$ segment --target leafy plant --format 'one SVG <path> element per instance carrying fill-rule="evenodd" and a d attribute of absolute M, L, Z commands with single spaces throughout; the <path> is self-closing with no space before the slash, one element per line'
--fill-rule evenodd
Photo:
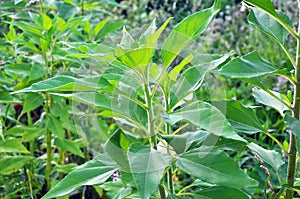
<path fill-rule="evenodd" d="M 180 60 L 179 53 L 205 30 L 210 22 L 222 6 L 220 0 L 216 0 L 212 7 L 195 13 L 187 17 L 176 25 L 162 45 L 161 50 L 156 50 L 159 43 L 159 37 L 171 19 L 167 20 L 160 28 L 156 30 L 155 19 L 136 42 L 124 27 L 122 41 L 114 48 L 102 45 L 83 45 L 69 44 L 77 50 L 68 54 L 67 58 L 99 58 L 99 63 L 107 66 L 105 72 L 97 76 L 73 77 L 66 75 L 57 75 L 35 83 L 30 86 L 14 93 L 47 93 L 48 99 L 60 97 L 90 105 L 100 112 L 96 115 L 114 118 L 118 126 L 108 139 L 104 146 L 106 152 L 78 167 L 66 176 L 45 195 L 43 199 L 62 196 L 70 193 L 79 187 L 85 185 L 92 185 L 101 194 L 103 189 L 113 193 L 115 198 L 149 198 L 155 196 L 162 198 L 180 198 L 186 196 L 197 198 L 202 197 L 216 198 L 219 193 L 215 190 L 222 190 L 229 198 L 250 198 L 243 188 L 257 185 L 256 181 L 246 175 L 232 158 L 223 150 L 233 144 L 245 146 L 248 141 L 239 136 L 221 111 L 209 103 L 199 100 L 189 100 L 194 91 L 200 87 L 206 75 L 228 61 L 231 54 L 219 55 L 203 55 L 192 52 Z M 48 128 L 60 141 L 64 136 L 60 132 L 61 127 L 54 116 L 47 115 Z M 196 180 L 192 183 L 180 186 L 175 183 L 174 179 L 179 171 L 192 176 Z M 112 176 L 116 176 L 117 181 L 112 181 Z M 241 106 L 242 110 L 249 111 Z M 252 55 L 257 58 L 257 54 Z"/>
<path fill-rule="evenodd" d="M 270 173 L 263 164 L 267 162 L 277 173 L 282 164 L 282 160 L 279 159 L 280 156 L 274 151 L 268 151 L 251 142 L 248 146 L 256 155 L 262 166 L 268 176 L 267 180 L 270 194 L 276 197 L 280 197 L 281 193 L 284 192 L 284 198 L 289 199 L 294 198 L 294 192 L 299 190 L 295 187 L 298 181 L 295 182 L 296 170 L 297 156 L 298 131 L 299 115 L 299 76 L 299 46 L 295 51 L 294 57 L 287 48 L 286 43 L 287 38 L 290 34 L 297 42 L 298 47 L 299 45 L 300 32 L 292 28 L 292 22 L 287 15 L 275 9 L 272 1 L 268 0 L 259 1 L 249 0 L 244 0 L 245 5 L 249 10 L 248 21 L 277 42 L 280 46 L 292 65 L 294 70 L 282 69 L 277 69 L 270 63 L 260 58 L 255 52 L 235 59 L 224 65 L 219 71 L 219 73 L 232 78 L 240 78 L 249 83 L 256 86 L 253 90 L 253 95 L 257 102 L 273 108 L 279 112 L 286 124 L 290 137 L 287 147 L 275 136 L 267 129 L 256 130 L 264 133 L 276 142 L 283 152 L 288 158 L 288 164 L 286 178 L 286 183 L 281 182 L 281 177 L 278 176 L 281 188 L 281 190 L 276 194 L 270 180 Z M 294 86 L 293 90 L 285 94 L 273 91 L 265 87 L 261 77 L 269 75 L 277 75 L 288 80 Z M 245 123 L 246 119 L 236 118 L 228 112 L 225 114 L 235 123 Z M 249 123 L 247 129 L 255 127 L 254 123 Z M 254 118 L 248 112 L 249 118 Z M 291 93 L 293 91 L 293 97 Z"/>

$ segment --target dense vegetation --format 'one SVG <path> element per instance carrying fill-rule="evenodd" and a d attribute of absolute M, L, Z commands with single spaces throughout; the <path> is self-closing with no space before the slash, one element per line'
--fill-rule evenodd
<path fill-rule="evenodd" d="M 169 198 L 229 198 L 233 199 L 254 198 L 298 198 L 299 192 L 298 154 L 300 130 L 300 34 L 297 1 L 254 0 L 234 1 L 211 0 L 139 1 L 135 0 L 121 1 L 108 0 L 102 1 L 61 0 L 53 1 L 32 0 L 28 1 L 16 0 L 12 1 L 0 1 L 0 84 L 0 198 L 116 198 Z"/>

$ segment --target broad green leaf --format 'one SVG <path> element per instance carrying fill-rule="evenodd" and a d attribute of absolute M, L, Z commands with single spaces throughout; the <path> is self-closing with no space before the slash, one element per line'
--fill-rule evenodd
<path fill-rule="evenodd" d="M 83 25 L 84 23 L 84 28 L 83 28 L 85 33 L 88 35 L 91 35 L 91 30 L 90 23 L 88 21 L 84 21 Z"/>
<path fill-rule="evenodd" d="M 55 171 L 61 172 L 62 173 L 67 174 L 73 171 L 78 165 L 73 163 L 69 163 L 71 164 L 61 165 L 57 165 L 59 164 L 55 165 L 56 166 L 52 169 Z"/>
<path fill-rule="evenodd" d="M 47 72 L 45 66 L 37 64 L 34 64 L 31 68 L 29 75 L 28 82 L 39 79 L 40 78 L 44 77 L 44 76 L 46 73 Z"/>
<path fill-rule="evenodd" d="M 222 56 L 218 55 L 209 55 L 193 53 L 194 54 L 192 54 L 194 58 L 191 64 L 194 65 L 183 72 L 183 73 L 173 86 L 172 85 L 171 91 L 171 95 L 170 106 L 174 108 L 175 105 L 181 100 L 185 97 L 192 92 L 197 90 L 203 81 L 204 78 L 207 73 L 215 69 L 220 65 L 224 63 L 230 56 L 231 53 L 226 54 Z"/>
<path fill-rule="evenodd" d="M 59 138 L 62 139 L 64 139 L 64 134 L 62 125 L 61 121 L 57 118 L 51 115 L 49 115 L 46 121 L 47 128 L 55 135 Z"/>
<path fill-rule="evenodd" d="M 9 94 L 9 92 L 4 91 L 0 91 L 0 104 L 20 104 L 23 102 L 21 101 L 13 96 L 14 95 Z"/>
<path fill-rule="evenodd" d="M 12 173 L 17 171 L 21 168 L 28 162 L 33 159 L 33 157 L 27 156 L 4 156 L 6 157 L 2 157 L 0 161 L 0 174 L 5 175 L 9 175 Z"/>
<path fill-rule="evenodd" d="M 44 100 L 43 98 L 40 94 L 36 93 L 28 93 L 25 99 L 21 115 L 27 112 L 29 112 L 37 108 L 43 104 Z"/>
<path fill-rule="evenodd" d="M 43 199 L 56 198 L 70 193 L 79 187 L 84 185 L 88 185 L 101 184 L 111 177 L 112 174 L 117 170 L 117 166 L 115 165 L 113 160 L 106 154 L 102 154 L 94 159 L 89 161 L 82 165 L 78 167 L 64 178 L 53 188 L 45 195 L 41 198 Z"/>
<path fill-rule="evenodd" d="M 300 140 L 300 121 L 293 117 L 287 114 L 286 114 L 284 118 L 284 120 L 289 129 L 293 132 L 292 133 L 296 135 L 298 141 L 297 143 L 299 149 L 300 144 L 299 146 Z"/>
<path fill-rule="evenodd" d="M 221 75 L 228 76 L 232 78 L 251 78 L 260 76 L 272 73 L 276 71 L 276 69 L 268 62 L 260 57 L 258 53 L 254 52 L 251 53 L 246 55 L 238 58 L 236 58 L 226 64 L 218 71 Z"/>
<path fill-rule="evenodd" d="M 128 99 L 118 95 L 113 95 L 111 96 L 93 92 L 82 92 L 80 93 L 66 94 L 62 94 L 54 93 L 56 95 L 73 99 L 77 101 L 85 103 L 95 107 L 99 107 L 107 110 L 106 114 L 110 114 L 107 116 L 125 119 L 134 126 L 138 126 L 146 132 L 145 126 L 147 125 L 147 121 L 146 110 L 142 107 L 134 102 Z M 135 136 L 142 136 L 141 134 Z M 132 137 L 134 135 L 132 132 Z"/>
<path fill-rule="evenodd" d="M 187 132 L 183 134 L 177 135 L 161 135 L 162 138 L 167 141 L 168 144 L 170 144 L 177 154 L 183 153 L 189 150 L 192 145 L 192 144 L 201 142 L 205 139 L 208 134 L 207 132 L 203 131 L 198 131 L 196 132 Z"/>
<path fill-rule="evenodd" d="M 112 199 L 121 199 L 125 198 L 132 192 L 132 188 L 128 187 L 125 186 L 122 181 L 118 181 L 114 182 L 107 182 L 99 186 L 101 187 L 107 192 L 106 194 Z"/>
<path fill-rule="evenodd" d="M 104 38 L 107 34 L 111 33 L 121 28 L 124 24 L 122 21 L 115 21 L 117 22 L 112 22 L 105 24 L 105 25 L 99 32 L 96 37 L 96 38 L 100 40 L 100 39 Z"/>
<path fill-rule="evenodd" d="M 234 188 L 242 188 L 252 186 L 256 186 L 257 182 L 246 175 L 238 166 L 225 152 L 221 151 L 214 150 L 210 148 L 200 148 L 187 152 L 181 155 L 177 158 L 177 165 L 179 169 L 206 182 L 222 186 L 226 186 Z"/>
<path fill-rule="evenodd" d="M 258 119 L 254 110 L 241 104 L 239 101 L 232 100 L 230 101 L 214 101 L 213 104 L 215 106 L 224 114 L 231 124 L 233 128 L 237 131 L 248 133 L 250 134 L 264 131 L 264 129 Z"/>
<path fill-rule="evenodd" d="M 271 150 L 265 149 L 256 144 L 252 142 L 248 144 L 248 148 L 252 151 L 258 154 L 259 157 L 265 162 L 273 167 L 275 171 L 279 171 L 278 170 L 284 163 L 281 156 L 277 151 L 273 150 Z"/>
<path fill-rule="evenodd" d="M 202 190 L 193 192 L 192 194 L 195 198 L 200 199 L 213 199 L 220 198 L 220 194 L 222 195 L 221 199 L 250 199 L 250 196 L 244 192 L 240 190 L 234 188 L 223 186 L 213 186 Z"/>
<path fill-rule="evenodd" d="M 283 46 L 285 46 L 286 40 L 289 33 L 285 28 L 272 17 L 264 12 L 254 7 L 250 7 L 251 10 L 248 16 L 248 21 L 252 24 L 256 26 L 267 34 L 269 35 Z M 279 17 L 287 24 L 292 27 L 292 23 L 289 18 L 285 14 L 281 12 L 277 12 Z"/>
<path fill-rule="evenodd" d="M 52 21 L 50 17 L 43 13 L 41 13 L 41 14 L 43 21 L 43 28 L 45 31 L 49 31 L 49 30 L 52 26 Z"/>
<path fill-rule="evenodd" d="M 84 156 L 79 147 L 78 143 L 74 142 L 75 141 L 65 139 L 55 138 L 54 142 L 54 146 L 55 145 L 59 148 L 63 150 L 65 150 L 70 152 L 75 155 L 77 155 L 83 158 L 84 158 Z"/>
<path fill-rule="evenodd" d="M 146 69 L 152 58 L 153 54 L 153 48 L 147 47 L 143 47 L 131 49 L 124 49 L 120 46 L 117 46 L 115 52 L 115 56 L 125 65 L 134 70 L 139 71 L 139 73 L 144 73 Z"/>
<path fill-rule="evenodd" d="M 215 15 L 221 8 L 221 0 L 216 0 L 211 8 L 203 10 L 204 11 L 197 12 L 189 16 L 184 19 L 178 24 L 177 24 L 168 37 L 165 41 L 162 47 L 162 62 L 164 67 L 168 67 L 178 54 L 184 48 L 201 34 L 203 33 Z"/>
<path fill-rule="evenodd" d="M 128 157 L 130 165 L 130 169 L 136 184 L 139 194 L 142 199 L 149 199 L 153 193 L 157 190 L 161 180 L 164 174 L 164 170 L 171 165 L 172 159 L 170 155 L 162 153 L 153 149 L 148 146 L 137 143 L 133 143 L 130 147 L 128 153 Z"/>
<path fill-rule="evenodd" d="M 177 79 L 177 77 L 180 72 L 183 68 L 185 66 L 191 62 L 193 60 L 194 56 L 192 54 L 188 56 L 183 59 L 180 64 L 175 67 L 174 68 L 169 74 L 170 79 L 174 81 L 178 80 Z"/>
<path fill-rule="evenodd" d="M 268 92 L 261 89 L 255 88 L 253 88 L 253 96 L 255 97 L 256 101 L 263 104 L 267 106 L 269 106 L 275 109 L 282 115 L 284 115 L 283 111 L 289 110 L 289 108 L 284 104 L 280 101 L 277 99 L 279 99 L 286 102 L 287 103 L 283 98 L 280 93 L 274 91 L 270 91 L 270 89 Z"/>
<path fill-rule="evenodd" d="M 21 141 L 24 142 L 29 141 L 41 135 L 45 132 L 45 129 L 41 127 L 27 126 L 21 125 L 23 126 L 15 126 L 12 128 L 11 128 L 4 133 L 7 135 L 11 135 L 16 137 L 17 136 L 22 136 Z"/>
<path fill-rule="evenodd" d="M 242 138 L 235 132 L 230 124 L 223 114 L 215 107 L 208 103 L 201 101 L 196 101 L 181 108 L 171 113 L 165 115 L 166 121 L 171 125 L 173 125 L 179 121 L 183 120 L 193 124 L 205 130 L 218 136 L 222 136 L 226 138 L 243 141 L 246 141 Z"/>
<path fill-rule="evenodd" d="M 106 152 L 116 162 L 122 170 L 128 172 L 130 171 L 128 159 L 127 154 L 128 149 L 131 143 L 137 141 L 136 139 L 132 138 L 125 134 L 119 129 L 114 133 L 111 136 L 107 141 L 104 146 L 104 148 Z"/>
<path fill-rule="evenodd" d="M 109 21 L 105 19 L 105 20 L 100 21 L 94 28 L 93 30 L 94 32 L 94 36 L 97 36 L 99 32 L 108 22 Z"/>
<path fill-rule="evenodd" d="M 20 75 L 28 76 L 30 74 L 31 66 L 32 65 L 26 64 L 13 64 L 5 66 L 5 72 L 9 74 L 10 73 L 14 73 Z"/>
<path fill-rule="evenodd" d="M 103 89 L 109 87 L 110 85 L 105 79 L 100 76 L 101 77 L 94 77 L 78 79 L 71 76 L 67 76 L 63 75 L 62 76 L 58 76 L 42 81 L 33 84 L 29 87 L 22 90 L 17 91 L 14 93 L 31 92 L 37 92 L 56 91 L 94 91 Z"/>
<path fill-rule="evenodd" d="M 243 0 L 247 3 L 256 7 L 265 12 L 272 17 L 277 21 L 291 33 L 294 35 L 297 34 L 291 27 L 289 21 L 287 24 L 286 17 L 277 13 L 274 6 L 273 2 L 270 0 L 259 0 L 261 1 L 253 0 Z"/>
<path fill-rule="evenodd" d="M 161 34 L 164 30 L 172 18 L 168 18 L 163 24 L 156 32 L 155 29 L 156 31 L 155 19 L 154 19 L 149 27 L 141 36 L 139 40 L 139 44 L 145 46 L 149 47 L 150 48 L 154 48 L 157 42 L 157 41 Z"/>
<path fill-rule="evenodd" d="M 20 153 L 29 153 L 29 152 L 19 140 L 15 138 L 11 138 L 7 139 L 5 141 L 1 140 L 0 141 L 0 153 L 11 153 L 15 152 Z"/>

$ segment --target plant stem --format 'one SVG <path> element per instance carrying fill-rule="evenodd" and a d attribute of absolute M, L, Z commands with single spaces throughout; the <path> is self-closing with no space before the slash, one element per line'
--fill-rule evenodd
<path fill-rule="evenodd" d="M 296 82 L 294 86 L 293 108 L 293 117 L 299 120 L 300 98 L 300 39 L 298 35 L 297 40 L 297 44 L 296 61 L 296 67 L 295 72 Z M 288 159 L 287 180 L 287 184 L 292 188 L 294 185 L 295 174 L 296 164 L 297 152 L 296 143 L 296 139 L 295 135 L 291 132 L 290 133 L 290 140 L 288 152 Z M 285 197 L 287 199 L 293 199 L 293 195 L 294 191 L 293 190 L 289 188 L 286 190 Z M 298 34 L 299 36 L 300 34 L 300 12 L 299 14 L 298 30 Z M 298 0 L 299 12 L 300 10 L 300 3 Z"/>
<path fill-rule="evenodd" d="M 51 187 L 51 177 L 50 179 L 51 170 L 52 152 L 52 148 L 51 144 L 52 136 L 50 131 L 48 127 L 46 127 L 46 147 L 47 161 L 45 174 L 47 189 L 47 191 L 49 191 Z M 50 97 L 48 93 L 46 93 L 46 102 L 45 104 L 46 118 L 49 118 L 50 99 L 48 98 Z"/>
<path fill-rule="evenodd" d="M 160 184 L 159 187 L 159 191 L 161 199 L 166 199 L 166 195 L 165 190 L 162 184 Z"/>
<path fill-rule="evenodd" d="M 156 149 L 156 139 L 155 135 L 154 120 L 153 122 L 154 117 L 152 105 L 152 100 L 150 92 L 151 92 L 148 83 L 146 83 L 144 87 L 145 97 L 147 109 L 147 115 L 148 123 L 147 121 L 148 126 L 148 130 L 150 138 L 151 145 Z"/>

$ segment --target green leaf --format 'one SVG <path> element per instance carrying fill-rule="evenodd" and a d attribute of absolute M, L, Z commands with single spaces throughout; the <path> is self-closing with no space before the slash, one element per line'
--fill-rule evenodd
<path fill-rule="evenodd" d="M 128 172 L 130 170 L 129 165 L 127 154 L 128 149 L 131 143 L 133 142 L 137 142 L 137 140 L 136 139 L 125 134 L 119 129 L 115 132 L 114 132 L 104 145 L 104 149 L 113 160 L 118 164 L 121 169 Z"/>
<path fill-rule="evenodd" d="M 67 174 L 71 172 L 73 171 L 71 170 L 73 170 L 79 165 L 72 163 L 64 165 L 54 165 L 56 166 L 52 169 L 55 171 L 61 172 L 62 173 Z"/>
<path fill-rule="evenodd" d="M 128 153 L 128 157 L 130 165 L 130 169 L 134 179 L 141 198 L 144 199 L 149 199 L 153 193 L 157 190 L 161 180 L 164 174 L 164 170 L 170 165 L 172 161 L 172 157 L 168 154 L 164 154 L 151 148 L 148 146 L 137 143 L 133 143 L 130 147 Z"/>
<path fill-rule="evenodd" d="M 277 99 L 284 101 L 283 97 L 280 95 L 283 95 L 277 92 L 268 90 L 268 92 L 261 89 L 255 88 L 253 88 L 253 96 L 255 97 L 256 101 L 263 104 L 267 106 L 269 106 L 275 109 L 282 115 L 284 115 L 283 111 L 289 110 L 289 108 L 284 104 L 280 101 Z M 286 102 L 286 101 L 284 102 L 288 103 L 290 102 Z"/>
<path fill-rule="evenodd" d="M 108 22 L 108 20 L 103 20 L 101 21 L 95 26 L 93 32 L 94 30 L 94 35 L 97 36 L 98 34 L 102 29 Z"/>
<path fill-rule="evenodd" d="M 113 95 L 111 96 L 93 92 L 81 92 L 83 93 L 63 94 L 59 94 L 55 93 L 55 94 L 63 97 L 67 97 L 77 101 L 85 103 L 93 106 L 102 108 L 109 111 L 105 112 L 109 116 L 124 119 L 126 119 L 131 125 L 140 127 L 142 130 L 147 131 L 145 127 L 147 123 L 146 110 L 142 107 L 134 102 L 124 97 L 117 95 Z M 142 136 L 142 134 L 136 135 L 132 133 L 131 136 Z"/>
<path fill-rule="evenodd" d="M 28 93 L 25 99 L 21 115 L 27 112 L 29 112 L 37 108 L 42 105 L 44 101 L 43 97 L 39 94 L 35 93 Z"/>
<path fill-rule="evenodd" d="M 300 121 L 293 117 L 287 114 L 284 117 L 284 121 L 288 127 L 292 132 L 292 133 L 296 135 L 298 141 L 297 144 L 299 149 L 300 137 Z"/>
<path fill-rule="evenodd" d="M 54 146 L 55 145 L 59 148 L 63 150 L 69 151 L 70 152 L 75 155 L 77 155 L 83 158 L 84 158 L 84 156 L 79 147 L 78 143 L 75 142 L 71 140 L 55 138 L 54 142 Z"/>
<path fill-rule="evenodd" d="M 59 138 L 62 139 L 64 139 L 64 134 L 62 125 L 61 121 L 57 118 L 51 115 L 49 115 L 46 121 L 46 124 L 49 130 L 55 135 Z"/>
<path fill-rule="evenodd" d="M 27 156 L 5 156 L 7 157 L 2 157 L 0 161 L 0 174 L 5 175 L 9 175 L 12 173 L 17 171 L 21 168 L 28 162 L 33 159 L 33 157 Z"/>
<path fill-rule="evenodd" d="M 258 154 L 259 157 L 265 162 L 271 166 L 276 170 L 274 171 L 278 171 L 278 170 L 284 163 L 281 156 L 277 151 L 273 150 L 268 150 L 263 148 L 253 142 L 248 144 L 248 148 L 252 151 Z"/>
<path fill-rule="evenodd" d="M 104 38 L 107 34 L 111 33 L 121 28 L 124 24 L 122 21 L 115 21 L 117 22 L 112 22 L 105 24 L 105 26 L 101 29 L 97 35 L 97 37 L 96 38 L 100 40 L 100 39 Z"/>
<path fill-rule="evenodd" d="M 165 41 L 162 47 L 162 62 L 164 67 L 168 67 L 182 49 L 203 33 L 213 18 L 220 9 L 221 7 L 221 0 L 216 0 L 211 8 L 203 10 L 204 11 L 197 12 L 189 16 L 184 19 L 178 24 L 175 27 Z"/>
<path fill-rule="evenodd" d="M 283 46 L 285 46 L 286 40 L 289 33 L 285 28 L 272 17 L 269 15 L 254 7 L 250 7 L 251 10 L 248 16 L 248 22 L 256 26 L 264 32 L 269 35 Z M 276 12 L 278 13 L 278 17 L 282 19 L 284 22 L 290 26 L 292 26 L 292 23 L 290 19 L 285 14 L 281 12 Z"/>
<path fill-rule="evenodd" d="M 93 77 L 78 79 L 71 76 L 67 76 L 63 75 L 62 76 L 58 76 L 42 81 L 33 84 L 29 87 L 22 90 L 17 91 L 14 93 L 31 92 L 37 92 L 56 91 L 94 91 L 103 89 L 109 87 L 110 85 L 105 79 L 100 76 L 98 77 Z"/>
<path fill-rule="evenodd" d="M 261 1 L 253 0 L 244 0 L 245 2 L 258 8 L 266 13 L 272 17 L 277 21 L 286 29 L 292 34 L 295 36 L 296 35 L 297 35 L 296 31 L 291 28 L 290 23 L 285 23 L 287 22 L 285 17 L 277 13 L 274 6 L 273 2 L 270 0 L 259 0 Z"/>
<path fill-rule="evenodd" d="M 4 140 L 6 141 L 0 140 L 0 153 L 11 153 L 15 152 L 20 153 L 29 153 L 29 152 L 22 144 L 18 139 L 15 138 L 12 138 L 8 139 Z"/>
<path fill-rule="evenodd" d="M 110 198 L 115 199 L 121 199 L 125 198 L 132 192 L 132 188 L 128 187 L 125 187 L 125 186 L 122 181 L 118 181 L 114 182 L 107 182 L 99 186 L 102 187 L 106 192 L 106 193 Z"/>
<path fill-rule="evenodd" d="M 170 125 L 174 125 L 178 121 L 184 120 L 197 126 L 205 130 L 218 136 L 222 136 L 226 138 L 243 141 L 246 141 L 242 138 L 235 132 L 230 124 L 223 114 L 215 107 L 208 103 L 201 101 L 196 101 L 181 108 L 171 113 L 165 115 L 166 120 Z"/>
<path fill-rule="evenodd" d="M 254 110 L 254 109 L 242 105 L 239 101 L 233 100 L 230 101 L 214 101 L 213 104 L 215 106 L 224 114 L 231 124 L 232 126 L 236 131 L 243 132 L 251 134 L 259 132 L 264 132 L 264 129 L 262 125 L 259 121 Z"/>
<path fill-rule="evenodd" d="M 179 169 L 204 181 L 213 184 L 235 188 L 241 188 L 251 186 L 256 186 L 257 182 L 246 175 L 238 166 L 225 152 L 221 151 L 214 150 L 210 148 L 199 148 L 194 150 L 187 152 L 181 155 L 177 159 L 177 165 Z"/>
<path fill-rule="evenodd" d="M 46 15 L 47 14 L 42 13 L 41 14 L 43 21 L 43 28 L 45 31 L 49 31 L 49 30 L 52 26 L 52 22 L 51 18 Z"/>
<path fill-rule="evenodd" d="M 189 150 L 192 145 L 192 144 L 201 142 L 205 139 L 208 134 L 207 132 L 203 131 L 199 131 L 195 132 L 187 132 L 183 134 L 177 135 L 161 135 L 162 138 L 167 141 L 167 143 L 171 145 L 177 154 L 180 154 L 185 152 Z"/>
<path fill-rule="evenodd" d="M 0 91 L 0 104 L 20 104 L 23 102 L 19 100 L 14 97 L 13 95 L 9 94 L 9 92 L 4 91 Z"/>
<path fill-rule="evenodd" d="M 113 160 L 106 154 L 102 154 L 96 158 L 87 162 L 84 164 L 78 167 L 64 178 L 53 188 L 45 195 L 41 198 L 44 199 L 54 198 L 65 195 L 71 192 L 81 186 L 86 185 L 102 184 L 117 170 L 117 166 L 115 165 Z"/>
<path fill-rule="evenodd" d="M 234 188 L 222 186 L 214 186 L 212 187 L 211 187 L 198 191 L 192 193 L 193 196 L 198 199 L 200 198 L 207 199 L 212 199 L 219 198 L 221 193 L 222 197 L 222 199 L 250 199 L 250 196 L 242 191 Z"/>
<path fill-rule="evenodd" d="M 276 71 L 276 70 L 270 63 L 265 60 L 261 58 L 257 52 L 253 52 L 251 53 L 246 55 L 238 58 L 236 58 L 226 64 L 218 71 L 221 75 L 228 76 L 232 78 L 251 78 L 260 76 L 272 73 Z"/>
<path fill-rule="evenodd" d="M 180 64 L 175 67 L 174 68 L 169 74 L 170 79 L 174 81 L 178 80 L 177 79 L 177 77 L 180 72 L 183 68 L 185 66 L 191 62 L 193 60 L 194 56 L 192 54 L 188 56 L 183 59 Z"/>
<path fill-rule="evenodd" d="M 173 106 L 174 106 L 181 100 L 185 97 L 192 92 L 197 90 L 203 81 L 204 77 L 205 77 L 206 73 L 215 69 L 220 65 L 224 63 L 230 56 L 231 53 L 226 54 L 222 56 L 218 55 L 208 55 L 193 53 L 194 58 L 192 62 L 193 67 L 189 68 L 183 72 L 183 73 L 176 83 L 172 86 L 171 91 L 171 95 L 170 106 L 174 108 Z"/>

